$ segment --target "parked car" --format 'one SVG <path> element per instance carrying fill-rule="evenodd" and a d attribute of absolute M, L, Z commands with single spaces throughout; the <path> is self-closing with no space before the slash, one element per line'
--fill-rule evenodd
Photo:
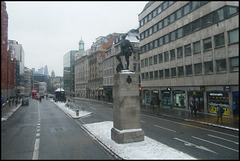
<path fill-rule="evenodd" d="M 28 98 L 24 98 L 23 97 L 22 102 L 23 107 L 25 105 L 29 105 L 29 99 Z"/>

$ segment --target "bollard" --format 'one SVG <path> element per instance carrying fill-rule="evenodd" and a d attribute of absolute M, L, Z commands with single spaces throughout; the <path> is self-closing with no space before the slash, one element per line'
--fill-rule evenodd
<path fill-rule="evenodd" d="M 79 116 L 79 110 L 76 110 L 76 116 Z"/>

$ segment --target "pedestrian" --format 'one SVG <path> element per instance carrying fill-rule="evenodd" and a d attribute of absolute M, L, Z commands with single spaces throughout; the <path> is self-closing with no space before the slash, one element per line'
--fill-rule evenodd
<path fill-rule="evenodd" d="M 197 112 L 198 108 L 197 103 L 195 103 L 193 109 L 195 118 L 196 116 L 197 118 Z"/>
<path fill-rule="evenodd" d="M 16 107 L 17 106 L 18 100 L 16 97 L 15 102 Z"/>
<path fill-rule="evenodd" d="M 193 101 L 190 101 L 190 104 L 191 116 L 193 116 L 193 112 L 194 108 Z"/>
<path fill-rule="evenodd" d="M 218 105 L 217 108 L 217 124 L 219 120 L 219 116 L 221 119 L 221 125 L 223 123 L 223 119 L 222 116 L 224 112 L 224 109 Z"/>
<path fill-rule="evenodd" d="M 157 99 L 158 110 L 160 113 L 160 107 L 161 101 L 158 96 Z"/>
<path fill-rule="evenodd" d="M 11 100 L 7 98 L 9 106 L 10 108 Z"/>

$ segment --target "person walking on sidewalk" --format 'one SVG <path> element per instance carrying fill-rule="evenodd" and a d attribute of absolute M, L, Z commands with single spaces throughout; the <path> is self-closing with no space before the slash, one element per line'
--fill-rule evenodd
<path fill-rule="evenodd" d="M 223 108 L 218 105 L 217 108 L 217 124 L 219 120 L 219 116 L 221 119 L 221 125 L 223 123 L 223 119 L 222 116 L 224 112 Z"/>
<path fill-rule="evenodd" d="M 193 112 L 194 108 L 193 101 L 191 101 L 190 104 L 191 116 L 193 116 Z"/>
<path fill-rule="evenodd" d="M 197 118 L 197 110 L 198 108 L 197 103 L 195 103 L 193 109 L 195 118 L 196 116 Z"/>

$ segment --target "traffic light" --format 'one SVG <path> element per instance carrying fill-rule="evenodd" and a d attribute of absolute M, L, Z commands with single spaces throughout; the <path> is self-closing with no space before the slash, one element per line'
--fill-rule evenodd
<path fill-rule="evenodd" d="M 140 86 L 139 88 L 140 92 L 142 89 Z"/>

